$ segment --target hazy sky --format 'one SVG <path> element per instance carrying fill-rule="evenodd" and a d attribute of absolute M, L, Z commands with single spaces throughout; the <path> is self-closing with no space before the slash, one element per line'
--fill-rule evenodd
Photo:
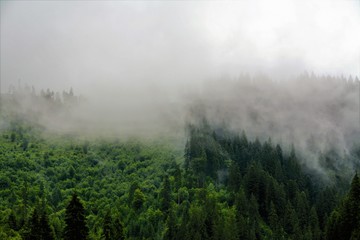
<path fill-rule="evenodd" d="M 224 75 L 234 76 L 246 72 L 252 74 L 262 73 L 281 78 L 295 75 L 306 70 L 321 74 L 346 75 L 360 75 L 360 0 L 326 1 L 247 1 L 135 1 L 1 1 L 1 79 L 4 92 L 10 83 L 15 84 L 19 81 L 41 88 L 51 87 L 57 90 L 67 89 L 71 86 L 78 92 L 87 94 L 90 90 L 103 91 L 125 89 L 154 88 L 165 85 L 191 87 L 192 82 Z M 130 91 L 122 90 L 123 95 Z"/>

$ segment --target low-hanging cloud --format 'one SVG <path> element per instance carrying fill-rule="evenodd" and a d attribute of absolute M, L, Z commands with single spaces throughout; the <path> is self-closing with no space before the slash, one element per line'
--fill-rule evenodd
<path fill-rule="evenodd" d="M 274 1 L 209 1 L 170 2 L 84 1 L 1 1 L 1 78 L 4 92 L 10 84 L 14 84 L 19 80 L 41 88 L 51 88 L 61 89 L 73 87 L 83 94 L 88 94 L 100 89 L 120 88 L 130 85 L 162 84 L 166 86 L 191 85 L 209 77 L 227 75 L 237 75 L 242 72 L 267 74 L 279 79 L 297 75 L 306 70 L 321 74 L 342 75 L 358 75 L 360 70 L 360 3 L 356 1 L 292 1 L 276 0 Z"/>
<path fill-rule="evenodd" d="M 288 143 L 293 142 L 310 153 L 315 141 L 320 152 L 335 144 L 341 150 L 347 149 L 355 138 L 353 133 L 357 128 L 357 92 L 344 88 L 357 84 L 344 85 L 344 77 L 360 75 L 360 1 L 277 1 L 169 1 L 134 1 L 1 1 L 1 93 L 7 93 L 9 86 L 21 83 L 35 86 L 37 91 L 48 88 L 60 91 L 73 87 L 75 93 L 85 96 L 85 100 L 68 115 L 54 119 L 45 117 L 44 121 L 51 129 L 62 128 L 73 130 L 118 132 L 120 134 L 179 131 L 188 119 L 189 109 L 198 109 L 194 106 L 199 103 L 213 122 L 226 120 L 232 128 L 246 130 L 252 136 L 272 136 L 278 141 Z M 332 78 L 302 77 L 303 81 L 296 77 L 305 71 L 314 72 L 319 75 L 338 76 L 335 85 Z M 271 84 L 259 80 L 265 75 L 272 79 Z"/>

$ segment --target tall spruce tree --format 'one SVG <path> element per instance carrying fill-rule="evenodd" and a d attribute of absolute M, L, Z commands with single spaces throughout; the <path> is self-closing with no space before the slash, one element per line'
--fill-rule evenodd
<path fill-rule="evenodd" d="M 161 203 L 161 209 L 163 213 L 168 214 L 169 210 L 171 206 L 171 190 L 169 177 L 166 175 L 165 177 L 164 175 L 164 180 L 162 188 L 159 195 Z"/>
<path fill-rule="evenodd" d="M 124 233 L 124 229 L 123 225 L 118 217 L 113 218 L 109 209 L 106 213 L 105 217 L 104 215 L 103 226 L 103 233 L 102 235 L 103 239 L 108 240 L 121 240 L 125 239 Z"/>
<path fill-rule="evenodd" d="M 9 216 L 8 219 L 8 224 L 10 228 L 17 231 L 18 230 L 18 226 L 16 217 L 14 212 L 12 211 Z"/>
<path fill-rule="evenodd" d="M 44 210 L 39 219 L 40 231 L 40 236 L 41 236 L 40 240 L 50 240 L 54 239 L 53 231 L 52 230 L 49 223 L 47 214 L 46 214 L 45 210 Z"/>
<path fill-rule="evenodd" d="M 115 237 L 112 239 L 120 240 L 124 240 L 125 238 L 124 227 L 119 217 L 114 218 L 112 223 L 113 229 L 113 235 L 111 236 Z"/>
<path fill-rule="evenodd" d="M 103 235 L 102 237 L 106 240 L 107 240 L 111 239 L 113 230 L 112 227 L 112 221 L 110 213 L 110 211 L 107 211 L 107 212 L 104 218 L 103 223 Z"/>
<path fill-rule="evenodd" d="M 68 205 L 66 209 L 65 216 L 65 223 L 66 225 L 64 231 L 64 239 L 67 240 L 84 240 L 88 238 L 88 228 L 86 224 L 85 210 L 76 193 L 74 193 L 71 200 Z"/>
<path fill-rule="evenodd" d="M 342 221 L 341 234 L 343 234 L 346 239 L 350 239 L 352 235 L 352 233 L 359 229 L 360 227 L 360 180 L 357 173 L 356 173 L 352 181 L 350 191 L 347 197 L 343 206 L 342 217 Z"/>
<path fill-rule="evenodd" d="M 35 208 L 29 221 L 29 227 L 30 231 L 28 235 L 25 236 L 25 239 L 31 240 L 32 239 L 40 239 L 41 235 L 41 228 L 39 220 L 38 210 Z"/>
<path fill-rule="evenodd" d="M 326 227 L 326 233 L 327 239 L 337 239 L 341 240 L 356 239 L 359 234 L 360 224 L 360 180 L 356 172 L 352 181 L 350 190 L 348 194 L 345 198 L 343 204 L 337 209 L 333 211 L 329 220 Z"/>

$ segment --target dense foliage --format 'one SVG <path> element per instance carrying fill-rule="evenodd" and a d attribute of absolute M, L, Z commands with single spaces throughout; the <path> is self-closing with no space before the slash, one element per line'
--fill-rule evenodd
<path fill-rule="evenodd" d="M 357 174 L 353 179 L 351 186 L 344 180 L 334 183 L 319 179 L 301 164 L 293 147 L 287 154 L 280 145 L 274 145 L 270 139 L 262 143 L 257 139 L 250 141 L 244 133 L 238 134 L 222 128 L 212 128 L 205 120 L 200 124 L 188 126 L 188 139 L 185 145 L 185 152 L 170 142 L 155 141 L 82 139 L 78 136 L 47 134 L 39 127 L 22 120 L 11 120 L 0 136 L 0 239 L 7 239 L 351 239 L 357 239 L 359 235 L 360 213 L 360 183 Z M 349 190 L 349 194 L 342 200 L 342 192 Z"/>
<path fill-rule="evenodd" d="M 351 184 L 351 188 L 349 193 L 343 201 L 341 205 L 332 213 L 327 226 L 327 230 L 326 235 L 328 239 L 335 239 L 339 240 L 346 239 L 360 239 L 360 181 L 357 173 L 353 179 Z"/>

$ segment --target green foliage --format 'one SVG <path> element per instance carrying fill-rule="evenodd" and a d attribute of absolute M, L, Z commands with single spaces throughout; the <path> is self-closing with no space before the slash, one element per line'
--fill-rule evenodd
<path fill-rule="evenodd" d="M 159 196 L 161 204 L 161 211 L 167 214 L 168 213 L 171 206 L 171 194 L 170 181 L 168 176 L 165 176 L 164 179 L 163 185 L 160 191 L 160 195 Z"/>
<path fill-rule="evenodd" d="M 24 239 L 32 240 L 33 239 L 46 240 L 50 240 L 54 239 L 53 233 L 51 229 L 48 221 L 48 217 L 44 209 L 39 215 L 39 212 L 37 208 L 35 208 L 30 218 L 22 230 L 22 234 Z"/>
<path fill-rule="evenodd" d="M 357 236 L 359 236 L 360 222 L 360 181 L 357 172 L 353 178 L 349 192 L 343 201 L 341 206 L 334 210 L 331 215 L 328 221 L 327 226 L 326 233 L 327 239 L 340 239 L 338 240 L 347 239 L 357 239 Z"/>
<path fill-rule="evenodd" d="M 263 142 L 248 139 L 244 132 L 238 134 L 222 128 L 212 129 L 206 121 L 196 126 L 191 124 L 185 149 L 185 153 L 174 144 L 162 141 L 142 141 L 131 139 L 126 141 L 94 139 L 67 135 L 44 135 L 39 129 L 24 121 L 14 121 L 0 137 L 0 213 L 0 239 L 88 239 L 254 239 L 324 239 L 357 239 L 359 235 L 359 201 L 360 185 L 357 174 L 352 182 L 350 192 L 337 208 L 341 194 L 346 189 L 345 180 L 341 180 L 341 188 L 335 184 L 329 186 L 314 177 L 301 164 L 293 145 L 289 153 L 279 145 L 274 146 L 271 140 Z"/>
<path fill-rule="evenodd" d="M 134 197 L 133 200 L 132 205 L 135 210 L 140 210 L 143 205 L 145 201 L 145 199 L 146 199 L 144 194 L 140 189 L 136 189 L 134 193 Z"/>
<path fill-rule="evenodd" d="M 86 240 L 88 237 L 88 228 L 86 224 L 86 221 L 85 210 L 76 193 L 74 193 L 67 207 L 66 206 L 65 219 L 65 223 L 66 225 L 64 231 L 64 239 L 67 240 Z"/>
<path fill-rule="evenodd" d="M 121 222 L 117 216 L 115 219 L 111 216 L 110 210 L 109 212 L 108 210 L 106 214 L 104 217 L 103 223 L 103 227 L 102 238 L 106 240 L 113 240 L 111 239 L 121 240 L 125 239 L 124 230 L 123 224 Z"/>

